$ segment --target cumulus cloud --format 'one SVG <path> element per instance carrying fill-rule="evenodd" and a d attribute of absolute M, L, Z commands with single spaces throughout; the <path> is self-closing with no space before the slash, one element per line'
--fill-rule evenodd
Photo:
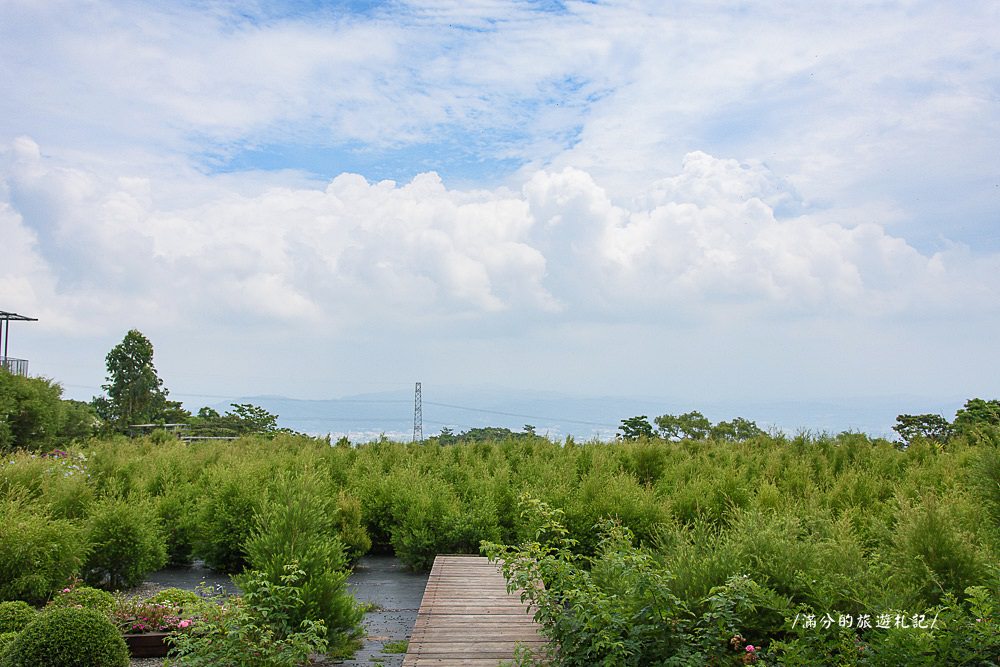
<path fill-rule="evenodd" d="M 344 327 L 425 320 L 439 325 L 501 317 L 527 327 L 554 317 L 584 322 L 668 320 L 678 315 L 698 319 L 727 308 L 762 319 L 840 314 L 882 317 L 939 317 L 970 306 L 997 288 L 1000 260 L 954 244 L 940 252 L 924 254 L 876 224 L 806 209 L 788 217 L 776 214 L 776 208 L 797 200 L 797 193 L 762 164 L 717 158 L 700 151 L 688 155 L 676 174 L 658 182 L 628 205 L 617 204 L 589 173 L 576 169 L 537 172 L 518 189 L 450 190 L 435 173 L 424 173 L 403 185 L 388 181 L 370 183 L 357 174 L 345 174 L 313 187 L 271 184 L 237 193 L 210 175 L 190 176 L 200 201 L 170 205 L 161 195 L 180 188 L 163 176 L 95 172 L 59 165 L 28 138 L 20 138 L 6 151 L 0 218 L 11 260 L 0 267 L 0 286 L 26 310 L 36 312 L 58 302 L 66 328 L 99 326 L 97 319 L 116 323 L 137 315 L 162 320 Z"/>

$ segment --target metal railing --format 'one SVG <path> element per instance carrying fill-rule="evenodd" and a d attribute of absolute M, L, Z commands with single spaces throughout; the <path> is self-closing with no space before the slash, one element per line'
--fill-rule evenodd
<path fill-rule="evenodd" d="M 28 360 L 0 356 L 0 368 L 2 368 L 14 375 L 27 376 L 28 372 Z"/>

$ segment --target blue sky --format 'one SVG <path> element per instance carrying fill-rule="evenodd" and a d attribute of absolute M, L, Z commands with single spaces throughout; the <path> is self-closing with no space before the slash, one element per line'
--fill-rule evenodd
<path fill-rule="evenodd" d="M 161 375 L 176 395 L 282 395 L 317 398 L 409 386 L 489 383 L 516 389 L 737 401 L 908 395 L 946 400 L 998 394 L 1000 359 L 992 340 L 1000 322 L 1000 6 L 993 2 L 849 2 L 820 6 L 782 3 L 450 1 L 240 3 L 13 2 L 0 7 L 0 232 L 7 260 L 0 266 L 0 308 L 39 317 L 39 323 L 14 328 L 11 355 L 30 358 L 33 371 L 63 380 L 69 394 L 85 398 L 99 391 L 105 353 L 133 326 L 153 339 Z"/>

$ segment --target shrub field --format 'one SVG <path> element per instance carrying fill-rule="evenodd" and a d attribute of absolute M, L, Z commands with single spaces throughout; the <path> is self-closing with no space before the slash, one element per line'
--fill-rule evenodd
<path fill-rule="evenodd" d="M 550 655 L 533 657 L 564 665 L 744 664 L 839 665 L 997 664 L 1000 654 L 1000 430 L 985 427 L 939 442 L 917 438 L 907 447 L 857 434 L 780 436 L 760 434 L 746 440 L 640 438 L 612 443 L 556 443 L 530 435 L 478 442 L 403 444 L 382 440 L 357 446 L 294 435 L 185 443 L 169 437 L 106 438 L 48 454 L 13 452 L 0 460 L 0 599 L 43 604 L 73 576 L 107 589 L 130 585 L 161 566 L 199 558 L 218 570 L 245 574 L 259 598 L 269 585 L 281 587 L 295 565 L 295 624 L 323 621 L 309 630 L 331 648 L 346 645 L 357 632 L 360 614 L 344 595 L 344 576 L 353 560 L 369 551 L 392 552 L 413 568 L 428 568 L 437 553 L 487 553 L 505 558 L 512 583 L 545 582 L 545 588 L 529 587 L 554 646 Z"/>

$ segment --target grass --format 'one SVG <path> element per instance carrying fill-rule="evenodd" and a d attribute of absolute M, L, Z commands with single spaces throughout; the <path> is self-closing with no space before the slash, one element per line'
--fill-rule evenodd
<path fill-rule="evenodd" d="M 389 654 L 399 654 L 406 653 L 408 649 L 408 640 L 400 640 L 387 642 L 383 646 L 382 652 Z"/>

